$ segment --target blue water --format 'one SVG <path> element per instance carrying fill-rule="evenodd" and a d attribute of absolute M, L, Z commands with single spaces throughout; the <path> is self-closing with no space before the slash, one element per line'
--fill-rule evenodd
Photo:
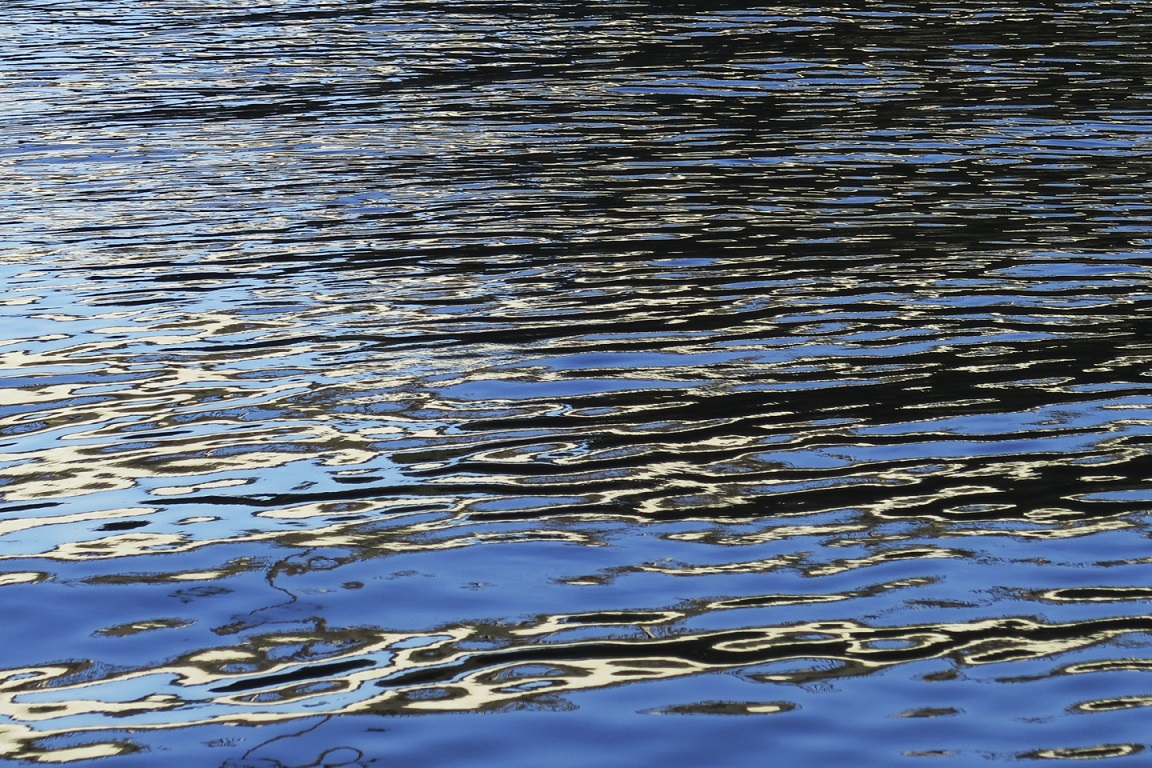
<path fill-rule="evenodd" d="M 747 3 L 327 1 L 10 0 L 1 28 L 0 210 L 0 761 L 105 766 L 834 766 L 967 765 L 1073 759 L 1089 764 L 1147 765 L 1152 678 L 1148 513 L 1152 506 L 1152 206 L 1150 18 L 1135 2 L 1052 2 L 1041 7 L 895 3 L 768 7 Z"/>

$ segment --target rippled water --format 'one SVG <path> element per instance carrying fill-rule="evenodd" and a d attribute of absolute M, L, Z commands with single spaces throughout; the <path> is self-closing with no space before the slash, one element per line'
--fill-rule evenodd
<path fill-rule="evenodd" d="M 0 403 L 0 760 L 135 766 L 554 765 L 921 765 L 1073 758 L 1139 764 L 1150 755 L 1152 405 L 1152 17 L 1136 2 L 765 5 L 741 2 L 276 0 L 9 0 L 1 32 L 0 252 L 3 388 Z"/>

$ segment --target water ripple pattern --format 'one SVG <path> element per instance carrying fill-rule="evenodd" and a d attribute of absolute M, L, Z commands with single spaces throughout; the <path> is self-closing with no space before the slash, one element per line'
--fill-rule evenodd
<path fill-rule="evenodd" d="M 760 4 L 740 2 L 358 0 L 9 0 L 0 34 L 0 279 L 0 760 L 116 766 L 556 765 L 757 764 L 890 766 L 1072 759 L 1134 765 L 1148 759 L 1152 632 L 1148 513 L 1152 506 L 1152 17 L 1137 2 Z"/>

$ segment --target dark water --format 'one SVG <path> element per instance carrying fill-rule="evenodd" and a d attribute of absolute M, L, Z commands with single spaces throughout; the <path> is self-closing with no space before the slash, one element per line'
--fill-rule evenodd
<path fill-rule="evenodd" d="M 1149 766 L 1152 692 L 1152 315 L 1152 16 L 1140 2 L 752 4 L 739 2 L 275 0 L 8 0 L 0 33 L 0 259 L 4 380 L 0 413 L 0 760 L 123 766 L 827 766 L 973 765 L 1066 758 Z"/>

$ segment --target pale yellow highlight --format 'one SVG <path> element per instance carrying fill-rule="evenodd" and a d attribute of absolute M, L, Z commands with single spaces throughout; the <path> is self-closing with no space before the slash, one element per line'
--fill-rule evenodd
<path fill-rule="evenodd" d="M 51 525 L 132 517 L 151 514 L 157 510 L 149 508 L 127 508 L 44 517 L 20 518 L 0 521 L 0 535 L 5 535 L 23 530 Z"/>
<path fill-rule="evenodd" d="M 64 763 L 95 759 L 120 755 L 123 751 L 123 746 L 113 743 L 103 742 L 49 751 L 38 751 L 19 756 L 23 759 L 41 763 Z"/>
<path fill-rule="evenodd" d="M 12 573 L 0 574 L 0 586 L 4 586 L 41 581 L 47 578 L 47 574 L 39 572 L 16 572 Z"/>

